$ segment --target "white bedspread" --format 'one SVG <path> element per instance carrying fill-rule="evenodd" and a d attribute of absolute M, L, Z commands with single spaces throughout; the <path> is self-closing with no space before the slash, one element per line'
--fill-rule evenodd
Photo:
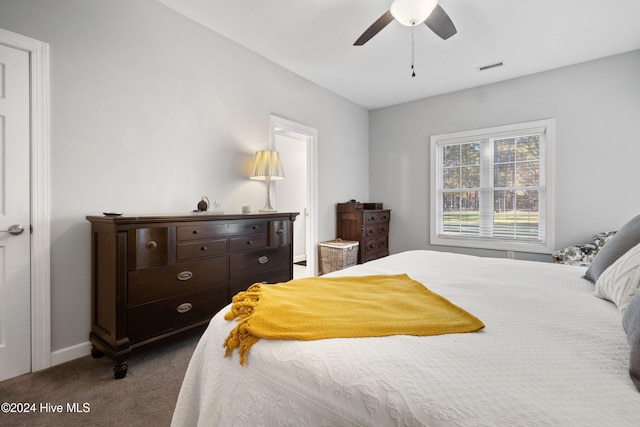
<path fill-rule="evenodd" d="M 237 354 L 224 359 L 223 341 L 235 322 L 222 319 L 226 309 L 214 317 L 195 351 L 182 387 L 173 418 L 174 426 L 532 426 L 640 426 L 640 395 L 628 376 L 629 348 L 621 324 L 621 315 L 613 304 L 592 296 L 593 284 L 581 278 L 584 267 L 511 260 L 484 258 L 429 251 L 410 251 L 346 269 L 331 275 L 406 274 L 483 320 L 486 326 L 481 332 L 424 337 L 403 336 L 309 341 L 272 341 L 263 339 L 253 346 L 244 367 L 240 366 Z"/>

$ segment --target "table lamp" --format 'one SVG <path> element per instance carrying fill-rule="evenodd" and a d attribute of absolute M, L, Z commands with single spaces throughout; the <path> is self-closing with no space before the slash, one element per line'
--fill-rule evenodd
<path fill-rule="evenodd" d="M 275 212 L 276 210 L 272 207 L 270 193 L 271 181 L 284 179 L 284 172 L 278 151 L 265 150 L 256 152 L 254 156 L 251 170 L 250 179 L 259 180 L 264 180 L 266 185 L 266 200 L 265 207 L 259 211 L 263 212 Z"/>

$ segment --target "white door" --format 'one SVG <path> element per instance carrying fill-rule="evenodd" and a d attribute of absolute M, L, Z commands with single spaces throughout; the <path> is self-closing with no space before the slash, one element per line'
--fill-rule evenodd
<path fill-rule="evenodd" d="M 29 372 L 31 368 L 30 257 L 30 176 L 29 87 L 29 56 L 27 52 L 0 45 L 0 381 Z M 20 232 L 20 226 L 25 230 Z"/>

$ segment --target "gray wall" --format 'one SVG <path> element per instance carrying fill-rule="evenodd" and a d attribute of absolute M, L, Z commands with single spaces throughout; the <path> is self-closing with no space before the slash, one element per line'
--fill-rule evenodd
<path fill-rule="evenodd" d="M 390 249 L 392 253 L 413 249 L 449 250 L 504 258 L 505 252 L 429 246 L 429 139 L 432 135 L 548 118 L 556 118 L 556 248 L 589 241 L 596 232 L 617 229 L 629 219 L 640 213 L 640 200 L 637 196 L 640 152 L 640 50 L 629 53 L 489 85 L 376 110 L 370 112 L 370 199 L 384 202 L 392 211 Z M 549 256 L 516 253 L 517 258 L 550 260 Z"/>
<path fill-rule="evenodd" d="M 318 129 L 319 241 L 335 238 L 335 203 L 353 198 L 368 199 L 368 112 L 359 107 L 280 67 L 151 0 L 0 0 L 0 27 L 50 44 L 51 60 L 52 260 L 51 292 L 52 304 L 52 350 L 60 353 L 73 346 L 87 344 L 90 325 L 90 228 L 84 216 L 110 210 L 128 213 L 182 213 L 194 208 L 201 194 L 221 201 L 226 212 L 239 212 L 243 203 L 262 208 L 265 195 L 264 182 L 249 181 L 243 173 L 255 150 L 269 148 L 269 113 Z M 65 360 L 62 353 L 55 360 Z"/>

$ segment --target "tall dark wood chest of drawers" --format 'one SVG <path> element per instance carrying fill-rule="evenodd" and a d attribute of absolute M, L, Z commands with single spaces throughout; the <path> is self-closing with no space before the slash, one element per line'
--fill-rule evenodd
<path fill-rule="evenodd" d="M 87 220 L 91 222 L 92 244 L 92 320 L 90 338 L 93 357 L 105 354 L 114 360 L 114 377 L 123 379 L 127 372 L 127 360 L 132 349 L 171 338 L 198 328 L 204 329 L 213 315 L 230 302 L 232 296 L 256 282 L 275 283 L 291 280 L 293 276 L 293 223 L 298 213 L 233 214 L 195 214 L 158 216 L 88 216 Z"/>
<path fill-rule="evenodd" d="M 362 263 L 389 255 L 389 250 L 388 246 L 389 238 L 390 209 L 383 209 L 383 203 L 363 203 L 353 201 L 346 203 L 337 203 L 337 237 L 344 240 L 359 241 L 358 263 Z"/>

